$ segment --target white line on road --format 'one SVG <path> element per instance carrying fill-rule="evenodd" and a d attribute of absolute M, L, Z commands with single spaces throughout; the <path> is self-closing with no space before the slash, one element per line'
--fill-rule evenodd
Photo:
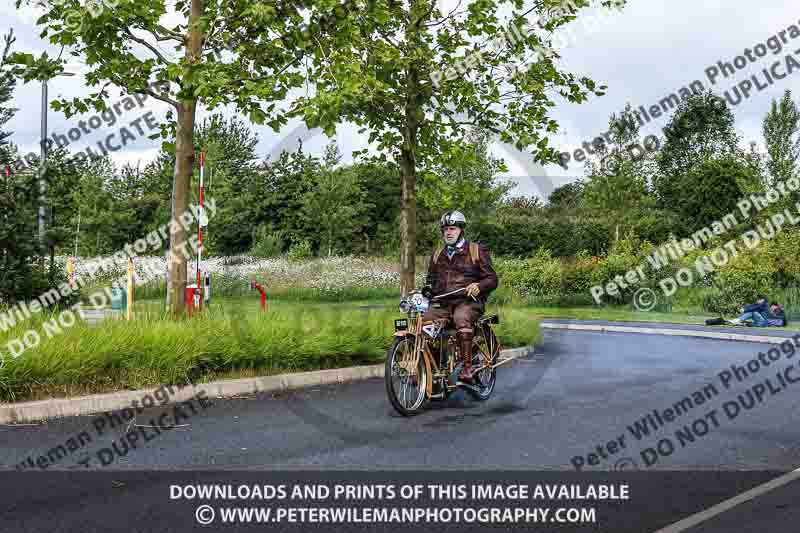
<path fill-rule="evenodd" d="M 543 322 L 539 325 L 543 329 L 557 329 L 606 332 L 650 334 L 707 338 L 724 340 L 779 344 L 785 341 L 792 341 L 793 337 L 776 337 L 756 335 L 752 335 L 694 330 L 640 327 L 560 323 L 552 323 Z"/>
<path fill-rule="evenodd" d="M 792 482 L 800 478 L 800 468 L 795 470 L 749 490 L 741 494 L 719 503 L 705 510 L 699 512 L 671 525 L 654 532 L 655 533 L 678 533 L 686 530 L 708 520 L 729 510 L 741 504 L 754 499 L 774 489 Z"/>

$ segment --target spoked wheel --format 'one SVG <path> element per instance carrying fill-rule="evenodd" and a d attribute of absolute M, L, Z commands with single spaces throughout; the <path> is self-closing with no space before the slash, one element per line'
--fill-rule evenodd
<path fill-rule="evenodd" d="M 385 372 L 385 380 L 388 397 L 393 407 L 403 416 L 412 416 L 422 411 L 426 404 L 426 390 L 429 377 L 422 357 L 414 364 L 415 357 L 414 350 L 415 340 L 413 336 L 396 338 L 387 353 Z"/>
<path fill-rule="evenodd" d="M 485 365 L 491 365 L 496 364 L 499 356 L 499 345 L 492 329 L 487 324 L 483 328 L 481 333 L 475 337 L 473 344 L 473 368 L 479 368 Z M 494 390 L 496 382 L 496 369 L 488 366 L 474 373 L 474 380 L 477 390 L 470 388 L 467 389 L 474 399 L 480 401 L 484 401 L 490 398 Z"/>

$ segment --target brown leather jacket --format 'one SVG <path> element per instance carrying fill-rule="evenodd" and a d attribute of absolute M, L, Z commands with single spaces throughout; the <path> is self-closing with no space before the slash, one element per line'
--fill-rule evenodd
<path fill-rule="evenodd" d="M 425 285 L 432 287 L 433 295 L 445 293 L 468 285 L 474 282 L 478 282 L 480 289 L 480 294 L 476 297 L 484 303 L 490 293 L 498 287 L 498 277 L 493 268 L 489 251 L 485 245 L 480 244 L 478 262 L 473 265 L 469 251 L 470 242 L 465 240 L 463 246 L 457 250 L 452 259 L 447 256 L 446 248 L 442 250 L 436 262 L 433 262 L 435 252 L 431 256 Z M 466 298 L 463 293 L 459 293 L 458 299 Z"/>

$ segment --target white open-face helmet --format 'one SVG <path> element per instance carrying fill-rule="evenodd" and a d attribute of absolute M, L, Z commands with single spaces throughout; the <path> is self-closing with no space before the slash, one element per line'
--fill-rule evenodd
<path fill-rule="evenodd" d="M 450 211 L 441 216 L 440 223 L 440 228 L 444 229 L 443 228 L 447 226 L 456 226 L 464 230 L 466 226 L 466 220 L 464 214 L 459 211 Z"/>

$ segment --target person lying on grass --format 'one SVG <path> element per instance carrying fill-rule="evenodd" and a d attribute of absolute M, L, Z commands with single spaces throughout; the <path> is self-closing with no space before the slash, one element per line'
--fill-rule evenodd
<path fill-rule="evenodd" d="M 768 306 L 766 297 L 759 296 L 754 304 L 750 304 L 742 309 L 742 314 L 737 318 L 729 322 L 736 325 L 751 325 L 757 327 L 784 327 L 786 324 L 785 312 L 776 301 L 770 306 Z"/>

